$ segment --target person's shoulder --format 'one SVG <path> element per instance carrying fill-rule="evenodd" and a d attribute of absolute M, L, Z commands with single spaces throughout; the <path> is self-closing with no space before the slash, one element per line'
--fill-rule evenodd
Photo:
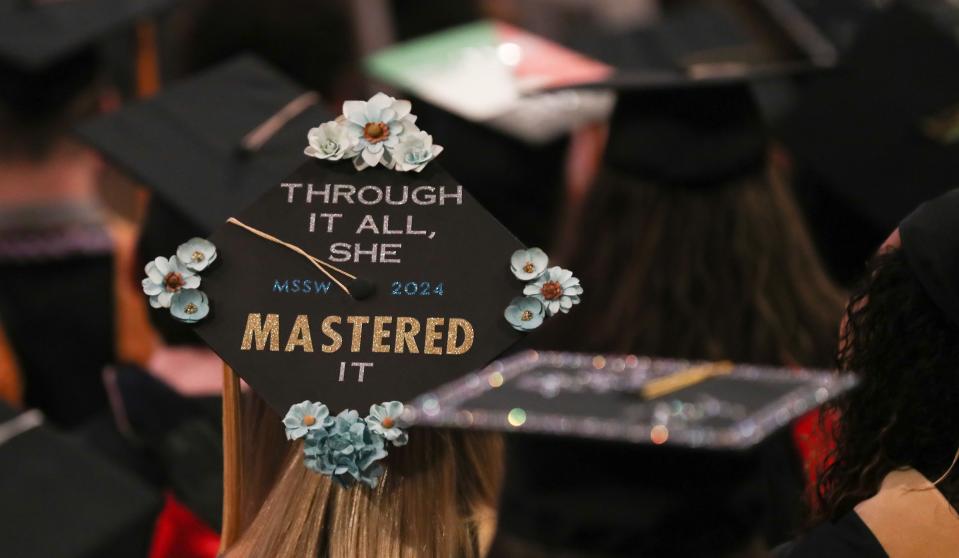
<path fill-rule="evenodd" d="M 827 556 L 831 558 L 889 558 L 874 535 L 855 512 L 851 512 L 838 521 L 824 523 L 814 528 L 803 536 L 776 549 L 773 554 L 775 558 L 821 558 Z"/>

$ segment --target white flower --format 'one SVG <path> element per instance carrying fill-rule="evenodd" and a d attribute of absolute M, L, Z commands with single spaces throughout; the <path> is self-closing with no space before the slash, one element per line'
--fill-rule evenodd
<path fill-rule="evenodd" d="M 443 151 L 443 147 L 432 143 L 432 136 L 423 131 L 406 132 L 400 140 L 398 145 L 392 150 L 392 156 L 395 166 L 395 170 L 403 172 L 411 171 L 420 172 L 433 159 Z"/>
<path fill-rule="evenodd" d="M 546 271 L 548 264 L 548 257 L 544 251 L 539 248 L 533 248 L 515 251 L 512 255 L 510 261 L 510 269 L 517 278 L 523 281 L 530 281 L 540 276 Z"/>
<path fill-rule="evenodd" d="M 215 245 L 211 242 L 202 238 L 193 238 L 178 247 L 176 255 L 177 259 L 190 270 L 198 272 L 202 271 L 215 261 L 217 254 Z"/>
<path fill-rule="evenodd" d="M 178 260 L 175 255 L 168 258 L 158 257 L 153 261 L 148 263 L 145 267 L 146 277 L 141 282 L 144 293 L 149 296 L 150 305 L 154 308 L 170 308 L 173 295 L 183 289 L 196 289 L 200 284 L 200 277 Z"/>
<path fill-rule="evenodd" d="M 559 312 L 567 313 L 572 306 L 580 302 L 579 295 L 583 294 L 583 289 L 578 278 L 574 277 L 571 271 L 556 267 L 551 267 L 536 280 L 526 285 L 523 291 L 525 295 L 534 297 L 543 302 L 548 316 L 552 316 Z"/>
<path fill-rule="evenodd" d="M 402 446 L 406 444 L 408 440 L 408 435 L 400 428 L 400 418 L 404 409 L 404 405 L 398 401 L 392 401 L 376 405 L 375 404 L 370 407 L 370 414 L 364 419 L 371 431 L 392 442 L 394 446 Z"/>
<path fill-rule="evenodd" d="M 359 171 L 380 164 L 391 169 L 394 164 L 390 151 L 397 146 L 403 133 L 418 131 L 415 125 L 415 116 L 411 115 L 411 103 L 406 100 L 398 100 L 383 93 L 378 93 L 367 101 L 345 101 L 343 107 L 343 118 L 339 121 L 344 124 L 359 156 L 354 158 L 354 164 Z"/>
<path fill-rule="evenodd" d="M 305 154 L 309 156 L 332 161 L 336 161 L 355 155 L 354 148 L 357 142 L 349 135 L 346 124 L 336 121 L 330 121 L 308 131 L 308 139 L 309 145 L 305 149 Z"/>

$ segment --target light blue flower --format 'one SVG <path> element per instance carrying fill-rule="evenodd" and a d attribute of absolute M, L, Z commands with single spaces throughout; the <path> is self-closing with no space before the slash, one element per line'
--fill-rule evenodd
<path fill-rule="evenodd" d="M 370 406 L 370 414 L 364 419 L 372 433 L 383 437 L 397 447 L 406 445 L 408 441 L 408 435 L 400 428 L 400 418 L 404 409 L 404 405 L 398 401 L 393 401 Z"/>
<path fill-rule="evenodd" d="M 517 297 L 512 300 L 509 306 L 505 309 L 504 314 L 506 319 L 514 329 L 521 331 L 530 331 L 540 326 L 543 322 L 546 314 L 544 305 L 539 299 L 532 297 Z"/>
<path fill-rule="evenodd" d="M 571 271 L 558 267 L 551 267 L 534 281 L 526 285 L 523 291 L 525 295 L 534 297 L 543 302 L 548 316 L 552 316 L 559 312 L 567 313 L 573 305 L 578 304 L 583 290 L 578 278 L 574 277 Z"/>
<path fill-rule="evenodd" d="M 206 239 L 195 237 L 184 243 L 179 246 L 176 253 L 177 260 L 191 270 L 197 272 L 203 271 L 205 269 L 216 260 L 217 254 L 216 248 L 214 244 Z"/>
<path fill-rule="evenodd" d="M 286 428 L 286 436 L 288 440 L 295 440 L 304 437 L 309 431 L 324 429 L 333 425 L 334 420 L 330 415 L 326 405 L 306 400 L 300 403 L 292 405 L 283 419 L 283 423 Z"/>
<path fill-rule="evenodd" d="M 343 117 L 338 121 L 345 125 L 358 156 L 354 158 L 354 164 L 359 171 L 380 164 L 388 168 L 393 168 L 394 162 L 390 151 L 399 144 L 400 138 L 404 133 L 417 131 L 415 124 L 415 116 L 411 115 L 411 102 L 404 100 L 398 100 L 383 93 L 378 93 L 367 101 L 345 101 L 343 107 Z"/>
<path fill-rule="evenodd" d="M 170 308 L 173 295 L 184 289 L 196 289 L 200 284 L 200 277 L 180 262 L 176 256 L 168 258 L 158 257 L 145 266 L 146 277 L 141 282 L 144 293 L 149 296 L 150 305 L 154 308 Z"/>
<path fill-rule="evenodd" d="M 206 294 L 199 290 L 195 289 L 183 289 L 172 296 L 170 310 L 172 316 L 181 322 L 190 323 L 196 323 L 208 315 L 209 311 L 209 302 Z"/>
<path fill-rule="evenodd" d="M 510 261 L 510 269 L 517 278 L 523 281 L 529 281 L 535 279 L 541 275 L 546 271 L 548 264 L 548 257 L 542 249 L 534 247 L 535 248 L 517 250 L 512 255 Z"/>
<path fill-rule="evenodd" d="M 391 153 L 395 164 L 395 170 L 402 172 L 412 171 L 419 172 L 431 161 L 443 151 L 443 146 L 433 145 L 432 136 L 423 131 L 405 133 Z"/>
<path fill-rule="evenodd" d="M 372 434 L 365 421 L 361 420 L 356 411 L 345 410 L 336 416 L 332 425 L 328 428 L 308 431 L 304 443 L 305 466 L 314 472 L 328 476 L 345 488 L 351 486 L 356 482 L 361 482 L 372 488 L 376 485 L 384 470 L 378 462 L 387 456 L 384 438 Z"/>
<path fill-rule="evenodd" d="M 309 144 L 304 153 L 308 156 L 326 160 L 335 161 L 354 156 L 357 142 L 349 133 L 346 124 L 340 121 L 328 121 L 315 128 L 310 129 L 307 136 Z"/>

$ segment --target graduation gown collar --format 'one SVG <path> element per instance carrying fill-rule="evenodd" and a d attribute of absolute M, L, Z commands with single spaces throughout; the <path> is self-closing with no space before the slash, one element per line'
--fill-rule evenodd
<path fill-rule="evenodd" d="M 890 558 L 922 558 L 953 555 L 959 547 L 959 515 L 942 494 L 929 480 L 916 470 L 910 468 L 891 472 L 885 477 L 877 494 L 857 505 L 855 511 L 874 535 Z"/>

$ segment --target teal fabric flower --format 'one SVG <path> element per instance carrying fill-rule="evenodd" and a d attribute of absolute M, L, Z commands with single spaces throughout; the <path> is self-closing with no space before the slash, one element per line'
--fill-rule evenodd
<path fill-rule="evenodd" d="M 539 277 L 524 288 L 524 294 L 539 299 L 545 307 L 547 316 L 552 316 L 559 312 L 567 313 L 573 305 L 578 304 L 583 290 L 578 278 L 574 277 L 571 271 L 558 267 L 550 267 Z"/>
<path fill-rule="evenodd" d="M 347 132 L 358 156 L 354 158 L 354 164 L 359 171 L 380 164 L 388 168 L 393 168 L 394 164 L 391 151 L 398 145 L 402 135 L 408 131 L 417 131 L 415 124 L 415 116 L 411 115 L 411 103 L 406 100 L 398 100 L 383 93 L 378 93 L 367 101 L 346 101 L 343 105 L 343 124 L 347 127 Z"/>
<path fill-rule="evenodd" d="M 328 476 L 346 488 L 358 482 L 374 488 L 383 472 L 383 467 L 378 462 L 387 456 L 384 438 L 373 434 L 364 420 L 360 419 L 357 411 L 345 410 L 336 416 L 332 425 L 327 428 L 307 431 L 304 444 L 305 466 L 314 472 Z"/>
<path fill-rule="evenodd" d="M 401 172 L 413 171 L 418 172 L 423 170 L 425 166 L 443 151 L 443 147 L 433 144 L 432 136 L 423 131 L 405 133 L 393 151 L 392 156 L 395 163 L 394 169 Z"/>
<path fill-rule="evenodd" d="M 216 260 L 217 254 L 216 248 L 214 244 L 206 239 L 195 237 L 184 243 L 179 246 L 176 253 L 177 260 L 192 271 L 199 272 L 204 270 Z"/>
<path fill-rule="evenodd" d="M 146 277 L 141 282 L 143 291 L 149 298 L 150 305 L 154 308 L 170 308 L 173 296 L 183 289 L 197 289 L 200 284 L 200 277 L 193 271 L 189 269 L 175 256 L 168 258 L 158 257 L 145 266 Z"/>
<path fill-rule="evenodd" d="M 408 441 L 408 435 L 400 428 L 400 418 L 404 409 L 404 405 L 398 401 L 393 401 L 371 406 L 369 416 L 364 419 L 372 433 L 383 437 L 397 447 L 406 445 Z"/>
<path fill-rule="evenodd" d="M 183 289 L 172 296 L 170 310 L 172 316 L 181 322 L 190 323 L 195 323 L 206 317 L 209 312 L 209 302 L 206 294 L 199 290 L 195 289 Z"/>
<path fill-rule="evenodd" d="M 283 419 L 283 423 L 286 428 L 286 436 L 288 440 L 296 440 L 305 436 L 309 431 L 324 429 L 333 425 L 334 421 L 326 405 L 306 400 L 300 403 L 292 405 Z"/>
<path fill-rule="evenodd" d="M 505 309 L 504 314 L 506 319 L 514 329 L 521 331 L 530 331 L 539 327 L 543 322 L 546 316 L 545 306 L 539 299 L 532 297 L 517 297 L 512 300 L 509 306 Z"/>
<path fill-rule="evenodd" d="M 518 250 L 513 253 L 510 260 L 510 268 L 513 274 L 519 279 L 523 281 L 529 281 L 537 278 L 543 274 L 546 270 L 548 265 L 548 255 L 542 250 L 536 247 L 528 249 Z"/>

